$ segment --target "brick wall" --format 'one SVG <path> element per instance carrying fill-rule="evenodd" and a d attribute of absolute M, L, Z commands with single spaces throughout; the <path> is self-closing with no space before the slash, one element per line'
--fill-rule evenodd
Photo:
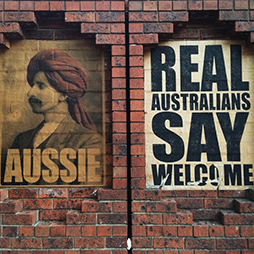
<path fill-rule="evenodd" d="M 160 41 L 167 39 L 243 39 L 250 43 L 254 41 L 254 1 L 241 0 L 151 1 L 0 1 L 0 46 L 7 51 L 13 41 L 25 39 L 58 40 L 84 38 L 94 40 L 98 48 L 104 51 L 107 65 L 105 78 L 106 100 L 106 114 L 105 118 L 107 135 L 107 162 L 108 188 L 9 188 L 0 190 L 0 236 L 0 254 L 121 254 L 128 253 L 126 246 L 128 224 L 132 223 L 132 254 L 247 254 L 254 253 L 254 204 L 247 198 L 253 196 L 253 192 L 239 191 L 169 191 L 145 189 L 144 98 L 143 88 L 144 48 L 156 45 Z M 132 221 L 128 221 L 127 204 L 127 168 L 130 168 L 132 197 Z M 126 114 L 126 108 L 130 110 L 130 114 Z M 125 22 L 128 17 L 129 23 Z"/>

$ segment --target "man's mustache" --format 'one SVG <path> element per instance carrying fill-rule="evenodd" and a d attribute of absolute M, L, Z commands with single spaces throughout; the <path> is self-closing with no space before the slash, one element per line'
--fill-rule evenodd
<path fill-rule="evenodd" d="M 36 104 L 37 104 L 41 105 L 42 103 L 43 102 L 39 99 L 33 96 L 31 96 L 31 98 L 30 96 L 28 100 L 31 105 Z"/>

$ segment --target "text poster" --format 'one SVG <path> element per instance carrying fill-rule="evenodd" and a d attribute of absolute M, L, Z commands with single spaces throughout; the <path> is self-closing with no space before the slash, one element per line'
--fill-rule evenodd
<path fill-rule="evenodd" d="M 1 173 L 1 187 L 15 186 L 19 187 L 26 186 L 100 186 L 105 185 L 105 169 L 104 164 L 105 158 L 104 139 L 105 133 L 103 120 L 104 116 L 104 93 L 103 89 L 104 71 L 103 67 L 104 63 L 103 54 L 97 50 L 93 42 L 84 40 L 74 41 L 18 41 L 11 43 L 10 49 L 0 49 L 0 121 Z"/>
<path fill-rule="evenodd" d="M 205 41 L 171 41 L 165 42 L 154 48 L 147 50 L 145 57 L 145 124 L 146 146 L 146 188 L 179 189 L 246 189 L 254 186 L 254 122 L 253 106 L 254 88 L 254 52 L 253 47 L 246 47 L 243 41 L 230 41 L 209 40 Z"/>

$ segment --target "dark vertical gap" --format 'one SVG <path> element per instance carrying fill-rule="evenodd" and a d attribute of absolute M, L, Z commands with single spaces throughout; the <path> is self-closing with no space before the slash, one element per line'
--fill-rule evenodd
<path fill-rule="evenodd" d="M 129 11 L 128 0 L 126 0 L 125 3 L 125 34 L 126 64 L 126 121 L 127 143 L 127 231 L 127 239 L 131 239 L 132 241 L 132 207 L 131 186 L 131 144 L 130 123 L 130 90 L 129 63 Z M 132 254 L 132 247 L 129 251 L 128 249 L 128 254 Z"/>

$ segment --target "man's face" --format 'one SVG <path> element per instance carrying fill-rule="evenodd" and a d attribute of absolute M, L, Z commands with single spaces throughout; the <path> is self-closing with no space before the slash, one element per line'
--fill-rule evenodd
<path fill-rule="evenodd" d="M 29 98 L 29 102 L 32 108 L 34 113 L 43 114 L 47 112 L 52 112 L 56 111 L 56 108 L 63 99 L 63 94 L 59 92 L 52 86 L 51 86 L 46 77 L 44 73 L 45 72 L 38 72 L 35 76 L 33 81 L 33 85 L 27 94 Z"/>

